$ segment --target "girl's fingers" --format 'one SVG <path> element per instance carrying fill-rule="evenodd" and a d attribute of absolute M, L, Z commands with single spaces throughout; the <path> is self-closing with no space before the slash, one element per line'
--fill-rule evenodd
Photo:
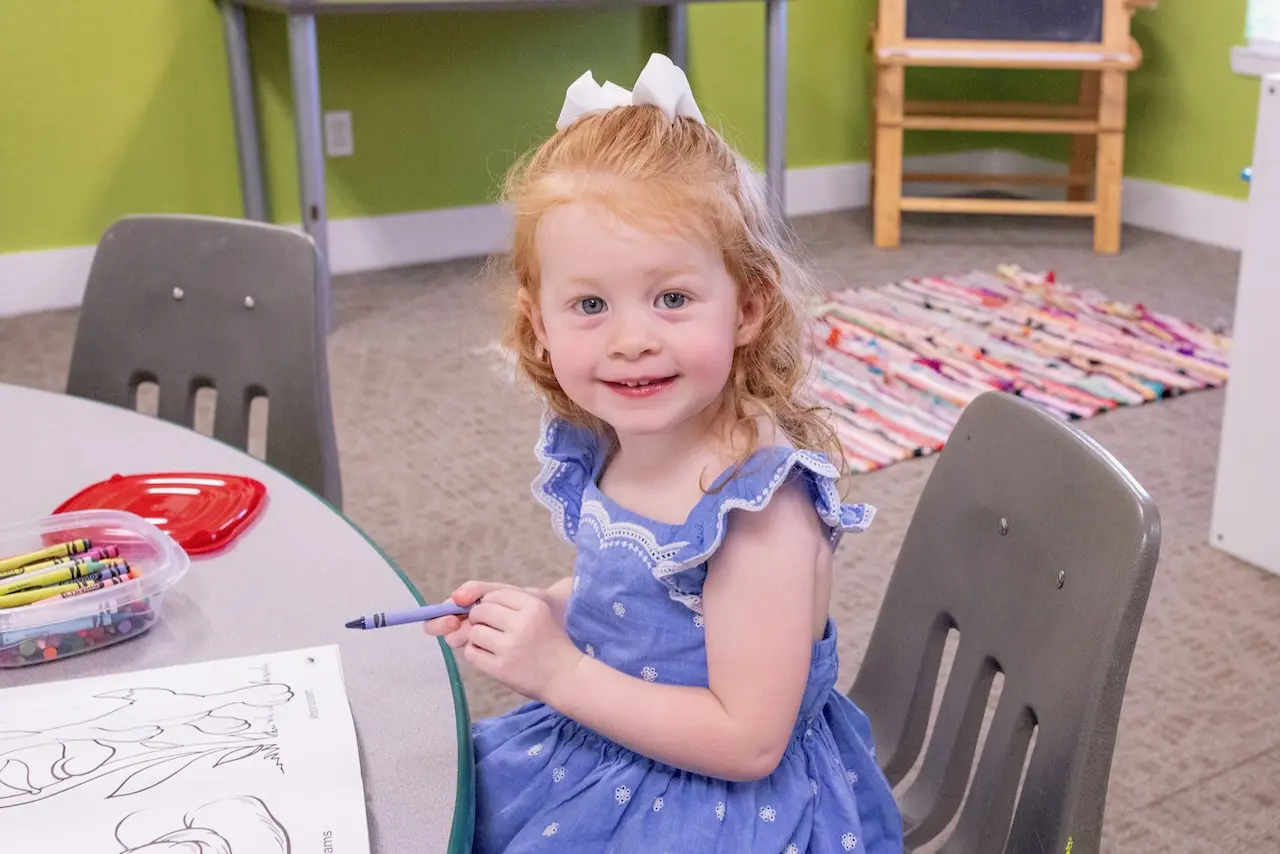
<path fill-rule="evenodd" d="M 474 625 L 469 633 L 469 647 L 476 647 L 495 654 L 498 646 L 501 642 L 502 632 L 484 625 Z"/>
<path fill-rule="evenodd" d="M 472 605 L 479 599 L 489 593 L 510 586 L 502 583 L 472 580 L 465 583 L 456 589 L 451 598 L 456 604 L 466 606 Z"/>
<path fill-rule="evenodd" d="M 469 641 L 473 627 L 468 623 L 463 623 L 457 630 L 445 635 L 445 642 L 452 648 L 458 648 L 464 645 Z"/>
<path fill-rule="evenodd" d="M 426 634 L 434 636 L 441 636 L 446 635 L 459 629 L 462 623 L 461 619 L 457 616 L 449 616 L 421 623 L 423 630 Z"/>
<path fill-rule="evenodd" d="M 490 599 L 486 598 L 484 602 L 474 607 L 468 617 L 470 623 L 474 626 L 481 625 L 504 631 L 511 629 L 513 619 L 518 615 L 516 611 L 498 604 L 492 604 Z"/>
<path fill-rule="evenodd" d="M 474 666 L 483 673 L 492 675 L 497 659 L 494 654 L 484 649 L 473 644 L 465 646 L 464 656 L 470 664 Z"/>

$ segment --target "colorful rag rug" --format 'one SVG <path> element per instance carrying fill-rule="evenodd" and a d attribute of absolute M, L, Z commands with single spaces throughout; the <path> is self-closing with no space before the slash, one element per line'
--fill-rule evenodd
<path fill-rule="evenodd" d="M 1133 406 L 1186 392 L 1223 385 L 1228 377 L 1230 339 L 1209 329 L 1154 311 L 1142 304 L 1126 304 L 1056 281 L 1053 274 L 1033 274 L 1010 265 L 995 273 L 975 272 L 956 277 L 928 277 L 875 288 L 832 292 L 817 306 L 814 342 L 817 349 L 814 392 L 832 409 L 851 471 L 867 472 L 941 449 L 965 406 L 979 394 L 995 389 L 1018 394 L 1065 419 L 1083 419 L 1123 406 Z"/>

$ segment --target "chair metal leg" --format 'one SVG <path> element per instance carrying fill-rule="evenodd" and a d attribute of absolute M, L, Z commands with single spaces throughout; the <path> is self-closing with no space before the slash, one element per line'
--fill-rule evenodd
<path fill-rule="evenodd" d="M 244 8 L 236 4 L 222 0 L 220 7 L 224 27 L 240 175 L 244 218 L 267 222 L 268 216 L 261 163 L 261 150 Z"/>
<path fill-rule="evenodd" d="M 290 14 L 288 18 L 290 64 L 295 112 L 295 133 L 297 149 L 301 214 L 303 228 L 313 239 L 319 251 L 321 269 L 317 284 L 319 301 L 327 330 L 332 328 L 332 314 L 330 292 L 330 262 L 325 184 L 325 172 L 315 16 L 307 14 Z"/>
<path fill-rule="evenodd" d="M 766 0 L 766 37 L 765 122 L 765 161 L 769 203 L 779 223 L 785 218 L 786 204 L 785 192 L 787 84 L 787 51 L 786 0 Z"/>

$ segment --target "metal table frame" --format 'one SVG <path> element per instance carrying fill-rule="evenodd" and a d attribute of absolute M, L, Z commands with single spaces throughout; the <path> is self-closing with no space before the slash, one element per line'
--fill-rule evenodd
<path fill-rule="evenodd" d="M 688 47 L 687 16 L 684 3 L 661 0 L 220 0 L 228 59 L 244 214 L 247 219 L 266 221 L 268 217 L 254 89 L 245 22 L 245 9 L 254 8 L 286 15 L 294 107 L 302 226 L 317 244 L 322 260 L 319 287 L 326 316 L 330 316 L 328 222 L 325 194 L 325 170 L 316 29 L 317 15 L 536 9 L 611 6 L 670 6 L 668 53 L 675 64 L 686 67 Z M 765 64 L 765 169 L 769 203 L 775 215 L 781 220 L 785 209 L 786 58 L 786 0 L 763 0 L 766 17 Z"/>

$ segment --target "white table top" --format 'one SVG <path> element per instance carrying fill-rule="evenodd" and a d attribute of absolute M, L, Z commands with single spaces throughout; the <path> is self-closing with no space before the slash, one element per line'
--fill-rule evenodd
<path fill-rule="evenodd" d="M 471 761 L 459 762 L 459 746 L 469 752 L 468 721 L 456 672 L 438 644 L 412 626 L 360 632 L 344 628 L 345 621 L 368 613 L 414 608 L 419 601 L 397 569 L 354 525 L 288 477 L 230 446 L 156 419 L 87 400 L 0 384 L 0 527 L 40 517 L 86 486 L 111 475 L 171 471 L 197 471 L 251 476 L 267 485 L 268 502 L 258 519 L 225 550 L 193 557 L 190 572 L 167 594 L 159 621 L 141 637 L 71 659 L 0 671 L 0 686 L 19 685 L 337 643 L 360 746 L 372 850 L 386 854 L 469 851 L 471 830 Z M 303 563 L 296 559 L 300 544 L 320 559 Z"/>

